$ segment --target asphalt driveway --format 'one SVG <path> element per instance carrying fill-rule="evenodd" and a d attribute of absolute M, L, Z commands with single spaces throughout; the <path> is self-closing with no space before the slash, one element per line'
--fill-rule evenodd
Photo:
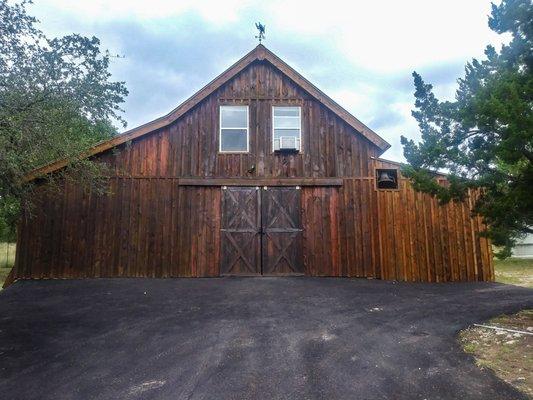
<path fill-rule="evenodd" d="M 533 305 L 533 290 L 497 284 L 411 284 L 376 281 L 324 278 L 222 278 L 218 279 L 109 279 L 74 281 L 19 282 L 0 293 L 0 397 L 4 399 L 399 399 L 520 399 L 525 397 L 487 371 L 478 369 L 469 355 L 463 353 L 456 340 L 457 330 L 501 313 L 510 313 Z"/>

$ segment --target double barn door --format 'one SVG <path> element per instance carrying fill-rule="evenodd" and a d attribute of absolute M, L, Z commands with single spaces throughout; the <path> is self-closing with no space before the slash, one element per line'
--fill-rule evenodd
<path fill-rule="evenodd" d="M 224 187 L 222 191 L 221 252 L 221 266 L 220 271 L 222 275 L 280 275 L 303 274 L 301 213 L 300 212 L 301 191 L 295 187 Z"/>

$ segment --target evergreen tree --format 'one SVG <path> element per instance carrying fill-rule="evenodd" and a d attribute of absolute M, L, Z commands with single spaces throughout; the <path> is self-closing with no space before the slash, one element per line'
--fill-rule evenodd
<path fill-rule="evenodd" d="M 484 234 L 491 238 L 494 244 L 501 247 L 500 257 L 508 256 L 517 239 L 528 233 L 533 233 L 533 64 L 533 3 L 529 0 L 503 0 L 499 6 L 492 4 L 492 12 L 489 18 L 489 27 L 499 34 L 510 33 L 512 40 L 498 51 L 490 45 L 485 50 L 486 58 L 481 61 L 474 59 L 466 65 L 464 78 L 458 80 L 459 86 L 454 101 L 439 101 L 432 92 L 432 85 L 425 83 L 420 75 L 414 72 L 415 108 L 412 114 L 417 121 L 421 132 L 421 141 L 417 143 L 402 136 L 404 154 L 409 164 L 404 169 L 404 174 L 410 178 L 417 190 L 433 194 L 443 203 L 464 200 L 469 189 L 477 189 L 481 195 L 472 212 L 482 216 L 489 227 Z M 449 185 L 445 187 L 437 184 L 431 171 L 443 170 L 449 173 Z"/>

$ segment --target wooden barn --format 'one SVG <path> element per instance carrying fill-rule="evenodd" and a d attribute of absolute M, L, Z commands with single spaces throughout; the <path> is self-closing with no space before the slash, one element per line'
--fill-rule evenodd
<path fill-rule="evenodd" d="M 262 45 L 258 46 L 169 114 L 95 146 L 87 156 L 108 164 L 113 172 L 109 179 L 109 195 L 95 195 L 66 182 L 60 195 L 41 191 L 32 218 L 21 218 L 16 260 L 11 279 L 115 277 L 216 277 L 226 275 L 297 275 L 374 278 L 392 280 L 436 282 L 461 281 L 492 281 L 494 276 L 490 243 L 478 234 L 483 228 L 482 220 L 469 216 L 473 194 L 467 202 L 441 206 L 432 197 L 414 191 L 409 182 L 401 176 L 398 164 L 378 158 L 390 145 Z M 36 179 L 59 170 L 67 164 L 62 160 L 34 171 L 27 179 Z M 436 177 L 445 185 L 445 176 Z"/>

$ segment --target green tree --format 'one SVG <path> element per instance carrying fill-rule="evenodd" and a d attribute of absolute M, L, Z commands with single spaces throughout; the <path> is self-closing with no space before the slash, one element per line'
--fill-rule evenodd
<path fill-rule="evenodd" d="M 481 194 L 472 211 L 482 217 L 489 227 L 484 234 L 491 238 L 494 244 L 502 248 L 498 255 L 502 257 L 508 256 L 517 239 L 528 233 L 533 233 L 533 77 L 532 73 L 533 55 L 533 6 L 531 0 L 503 0 L 499 6 L 492 4 L 492 12 L 489 18 L 489 27 L 499 34 L 508 33 L 512 36 L 510 42 L 502 46 L 499 52 L 492 46 L 488 46 L 485 51 L 486 58 L 481 61 L 474 59 L 466 65 L 464 78 L 458 80 L 459 85 L 454 101 L 439 101 L 432 92 L 432 85 L 425 83 L 419 74 L 413 72 L 415 89 L 415 110 L 411 113 L 417 121 L 421 132 L 421 141 L 417 143 L 402 136 L 404 154 L 408 162 L 404 172 L 412 181 L 416 189 L 436 196 L 441 202 L 458 201 L 465 199 L 470 188 L 478 190 Z M 449 187 L 437 185 L 432 171 L 449 171 Z"/>
<path fill-rule="evenodd" d="M 120 106 L 128 92 L 123 82 L 112 82 L 109 70 L 111 54 L 100 49 L 100 41 L 95 37 L 89 38 L 74 34 L 57 38 L 49 38 L 37 27 L 38 21 L 27 13 L 27 5 L 32 1 L 10 4 L 5 0 L 0 1 L 0 232 L 5 237 L 13 234 L 15 223 L 23 208 L 31 208 L 34 185 L 24 181 L 24 176 L 34 169 L 58 159 L 74 157 L 67 167 L 60 175 L 89 186 L 100 187 L 104 167 L 88 160 L 74 158 L 98 142 L 107 139 L 117 133 L 114 123 L 125 126 Z M 52 187 L 58 174 L 45 178 Z"/>

